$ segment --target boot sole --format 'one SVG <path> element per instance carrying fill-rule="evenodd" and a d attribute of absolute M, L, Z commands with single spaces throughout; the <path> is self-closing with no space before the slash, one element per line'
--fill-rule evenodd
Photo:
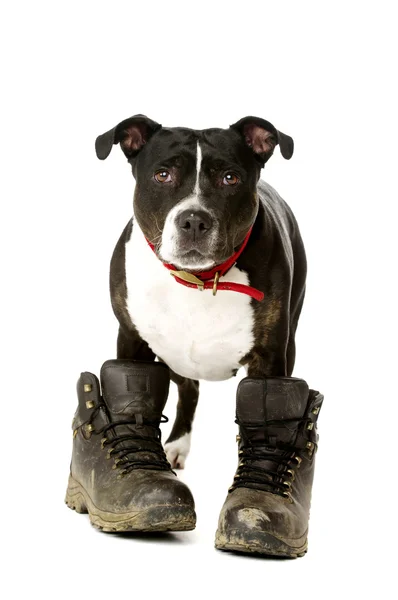
<path fill-rule="evenodd" d="M 157 506 L 142 510 L 131 511 L 127 513 L 114 513 L 101 510 L 94 504 L 84 488 L 70 475 L 66 494 L 65 502 L 68 507 L 80 514 L 88 514 L 92 525 L 104 532 L 152 532 L 185 531 L 194 530 L 196 523 L 196 514 L 192 507 L 188 505 L 177 506 L 169 505 Z"/>
<path fill-rule="evenodd" d="M 291 558 L 303 557 L 306 553 L 308 548 L 307 536 L 303 536 L 304 540 L 302 545 L 298 547 L 292 547 L 282 540 L 265 532 L 258 532 L 250 539 L 246 539 L 242 538 L 239 531 L 229 531 L 228 535 L 218 532 L 216 534 L 215 546 L 218 550 L 227 551 L 231 551 L 249 554 L 259 554 L 270 557 Z"/>

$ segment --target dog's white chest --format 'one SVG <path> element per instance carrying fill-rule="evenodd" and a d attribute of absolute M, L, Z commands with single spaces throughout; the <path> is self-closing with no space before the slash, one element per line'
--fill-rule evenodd
<path fill-rule="evenodd" d="M 211 290 L 200 291 L 178 284 L 157 258 L 148 245 L 138 225 L 134 223 L 131 239 L 126 245 L 126 264 L 127 308 L 131 318 L 141 337 L 145 340 L 156 355 L 165 361 L 172 370 L 181 375 L 193 379 L 220 380 L 229 378 L 241 365 L 239 361 L 249 352 L 254 343 L 253 328 L 253 313 L 250 296 L 230 291 L 220 291 L 214 297 Z M 224 280 L 249 285 L 247 274 L 234 267 L 228 273 Z"/>

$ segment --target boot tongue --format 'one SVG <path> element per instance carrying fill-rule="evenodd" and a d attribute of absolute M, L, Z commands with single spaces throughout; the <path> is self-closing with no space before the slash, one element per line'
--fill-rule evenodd
<path fill-rule="evenodd" d="M 245 432 L 251 440 L 269 439 L 270 443 L 278 441 L 285 443 L 293 443 L 296 437 L 298 425 L 294 420 L 303 419 L 308 403 L 309 389 L 307 383 L 300 378 L 245 378 L 239 385 L 237 397 L 237 416 L 239 421 L 245 428 Z M 294 419 L 293 421 L 280 425 L 265 422 L 270 421 L 285 421 Z"/>
<path fill-rule="evenodd" d="M 170 379 L 168 367 L 162 363 L 129 361 L 130 360 L 110 360 L 105 362 L 101 370 L 101 384 L 103 398 L 111 417 L 111 421 L 127 421 L 137 419 L 138 424 L 144 420 L 159 421 L 167 399 Z"/>

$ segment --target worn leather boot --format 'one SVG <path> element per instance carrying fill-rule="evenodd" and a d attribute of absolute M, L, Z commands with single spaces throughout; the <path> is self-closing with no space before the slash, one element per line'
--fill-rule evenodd
<path fill-rule="evenodd" d="M 311 494 L 318 438 L 316 424 L 323 399 L 320 393 L 309 389 L 305 381 L 294 378 L 281 377 L 277 378 L 246 378 L 241 381 L 237 393 L 236 421 L 239 426 L 239 463 L 234 480 L 221 511 L 215 543 L 218 549 L 251 552 L 283 557 L 303 556 L 307 550 L 308 525 Z"/>
<path fill-rule="evenodd" d="M 161 443 L 160 423 L 165 421 L 161 416 L 167 399 L 170 379 L 168 367 L 161 363 L 150 363 L 121 360 L 109 360 L 102 366 L 101 373 L 102 397 L 98 378 L 90 372 L 81 373 L 77 386 L 79 404 L 72 424 L 74 437 L 70 477 L 66 497 L 66 505 L 80 513 L 89 513 L 91 523 L 104 531 L 120 532 L 129 531 L 178 531 L 194 529 L 196 520 L 193 498 L 187 486 L 177 479 L 168 462 Z"/>

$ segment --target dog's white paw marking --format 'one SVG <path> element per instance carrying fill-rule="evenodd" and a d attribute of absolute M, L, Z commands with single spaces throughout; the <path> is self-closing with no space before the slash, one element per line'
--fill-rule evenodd
<path fill-rule="evenodd" d="M 165 444 L 165 450 L 167 458 L 172 467 L 176 469 L 184 469 L 186 459 L 188 455 L 190 449 L 191 439 L 191 433 L 186 433 L 181 437 L 171 442 Z"/>

